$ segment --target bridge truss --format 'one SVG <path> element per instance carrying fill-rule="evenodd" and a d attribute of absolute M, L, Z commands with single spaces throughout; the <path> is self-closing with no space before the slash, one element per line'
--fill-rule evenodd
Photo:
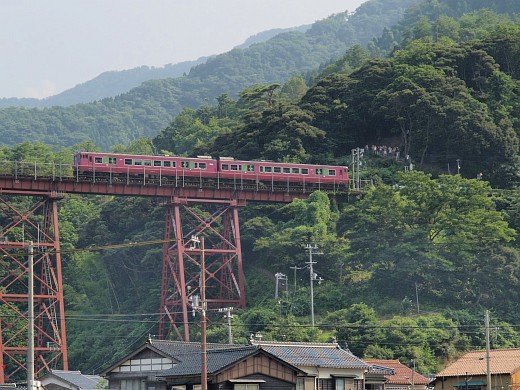
<path fill-rule="evenodd" d="M 27 250 L 31 240 L 34 247 L 34 320 L 35 350 L 34 354 L 35 376 L 54 368 L 68 369 L 68 362 L 63 291 L 57 202 L 61 197 L 35 193 L 34 196 L 10 197 L 0 196 L 0 383 L 25 380 L 26 376 L 26 366 L 28 327 L 29 319 L 28 315 L 29 299 L 28 291 L 29 275 Z"/>
<path fill-rule="evenodd" d="M 196 305 L 196 298 L 200 293 L 200 272 L 204 268 L 206 277 L 206 300 L 208 311 L 231 306 L 237 308 L 245 307 L 245 296 L 238 214 L 238 207 L 244 206 L 246 202 L 215 200 L 189 199 L 174 198 L 167 205 L 163 254 L 163 263 L 159 334 L 162 339 L 174 338 L 186 341 L 190 340 L 189 324 Z M 194 241 L 203 235 L 205 247 L 196 246 Z M 202 256 L 205 260 L 205 268 L 201 266 Z"/>

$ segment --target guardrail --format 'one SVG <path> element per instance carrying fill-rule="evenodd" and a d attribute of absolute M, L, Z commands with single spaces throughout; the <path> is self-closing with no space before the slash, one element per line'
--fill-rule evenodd
<path fill-rule="evenodd" d="M 5 176 L 11 176 L 15 178 L 22 177 L 31 177 L 35 179 L 40 178 L 51 178 L 54 180 L 70 179 L 74 178 L 73 168 L 72 164 L 38 162 L 12 161 L 2 160 L 4 161 L 0 161 L 0 175 Z"/>

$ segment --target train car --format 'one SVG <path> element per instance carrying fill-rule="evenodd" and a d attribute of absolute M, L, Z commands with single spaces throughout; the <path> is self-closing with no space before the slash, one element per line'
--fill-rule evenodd
<path fill-rule="evenodd" d="M 316 190 L 339 191 L 346 191 L 348 187 L 348 168 L 344 166 L 285 163 L 281 163 L 266 161 L 254 161 L 236 160 L 230 157 L 222 157 L 217 160 L 207 156 L 199 156 L 195 158 L 164 156 L 149 156 L 109 153 L 79 152 L 74 155 L 74 168 L 77 179 L 83 181 L 112 182 L 209 187 L 277 191 L 298 191 L 307 192 Z"/>
<path fill-rule="evenodd" d="M 320 189 L 337 191 L 340 190 L 346 190 L 348 186 L 348 167 L 344 166 L 317 165 L 309 164 L 283 163 L 264 161 L 240 161 L 229 158 L 221 158 L 218 162 L 218 169 L 221 180 L 232 181 L 248 188 L 255 187 L 259 190 L 263 189 L 282 190 L 290 188 L 300 187 L 303 191 Z"/>
<path fill-rule="evenodd" d="M 74 154 L 74 171 L 78 180 L 86 180 L 120 182 L 152 182 L 160 184 L 167 184 L 173 180 L 177 183 L 181 179 L 183 184 L 197 181 L 197 179 L 215 177 L 217 172 L 217 161 L 207 156 L 200 156 L 195 158 L 164 156 L 154 156 L 89 152 L 79 152 Z"/>

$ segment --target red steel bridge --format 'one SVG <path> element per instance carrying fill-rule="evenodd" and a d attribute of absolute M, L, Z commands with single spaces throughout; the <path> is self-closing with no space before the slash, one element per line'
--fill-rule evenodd
<path fill-rule="evenodd" d="M 170 185 L 160 185 L 137 181 L 121 183 L 101 178 L 80 181 L 74 177 L 72 167 L 60 165 L 51 167 L 35 164 L 24 170 L 5 164 L 0 167 L 0 383 L 6 383 L 25 374 L 26 366 L 28 320 L 28 262 L 27 249 L 30 241 L 34 242 L 34 301 L 35 347 L 35 376 L 54 368 L 68 369 L 68 361 L 62 271 L 62 252 L 60 246 L 58 215 L 58 204 L 72 194 L 88 194 L 122 196 L 144 196 L 158 198 L 165 206 L 165 225 L 163 241 L 162 280 L 161 287 L 159 337 L 189 341 L 189 329 L 188 322 L 192 298 L 198 293 L 201 268 L 201 258 L 205 258 L 206 283 L 211 294 L 207 298 L 208 309 L 232 306 L 238 308 L 246 306 L 242 263 L 238 209 L 250 201 L 290 202 L 295 198 L 305 198 L 310 194 L 290 187 L 253 189 L 243 188 L 239 182 L 217 187 L 202 182 L 185 184 L 181 179 Z M 205 248 L 196 247 L 191 239 L 195 236 L 204 236 Z M 206 211 L 201 213 L 201 204 Z"/>

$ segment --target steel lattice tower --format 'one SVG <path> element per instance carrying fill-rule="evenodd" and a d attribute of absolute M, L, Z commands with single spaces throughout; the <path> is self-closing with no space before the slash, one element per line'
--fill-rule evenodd
<path fill-rule="evenodd" d="M 14 196 L 30 194 L 10 191 L 12 195 L 8 199 L 0 195 L 0 383 L 26 380 L 26 365 L 28 326 L 28 304 L 29 300 L 28 289 L 28 260 L 27 251 L 29 240 L 34 242 L 34 319 L 35 377 L 50 369 L 57 368 L 68 370 L 68 363 L 61 262 L 57 202 L 61 197 L 34 192 L 27 196 Z"/>
<path fill-rule="evenodd" d="M 205 236 L 206 301 L 209 311 L 231 305 L 237 308 L 245 307 L 245 296 L 238 214 L 238 207 L 244 206 L 245 202 L 214 200 L 174 198 L 167 206 L 163 253 L 163 262 L 159 334 L 162 339 L 175 338 L 186 341 L 190 339 L 189 326 L 192 308 L 192 299 L 200 290 L 199 280 L 201 269 L 201 248 L 193 245 L 192 236 Z"/>

